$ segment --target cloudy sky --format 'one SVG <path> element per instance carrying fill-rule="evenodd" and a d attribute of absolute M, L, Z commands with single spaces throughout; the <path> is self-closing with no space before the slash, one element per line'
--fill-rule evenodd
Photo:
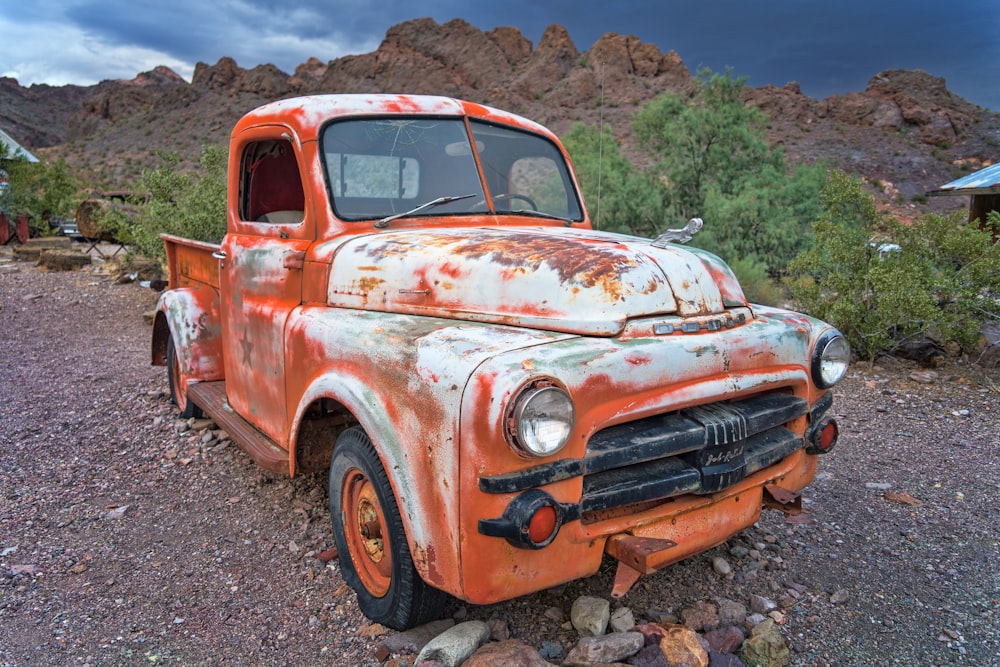
<path fill-rule="evenodd" d="M 675 49 L 692 71 L 703 65 L 720 72 L 727 66 L 756 86 L 799 81 L 804 93 L 818 98 L 864 88 L 873 74 L 891 68 L 921 69 L 945 78 L 950 89 L 973 102 L 1000 112 L 1000 0 L 583 0 L 507 0 L 499 3 L 474 0 L 67 0 L 0 0 L 0 75 L 16 78 L 23 86 L 34 83 L 90 85 L 104 79 L 129 78 L 163 64 L 189 80 L 197 61 L 213 64 L 224 56 L 232 56 L 242 68 L 270 62 L 289 73 L 312 55 L 324 61 L 375 50 L 391 25 L 428 15 L 441 23 L 459 17 L 485 31 L 500 26 L 515 26 L 536 45 L 547 24 L 565 25 L 578 50 L 588 50 L 603 33 L 632 34 L 665 50 Z"/>

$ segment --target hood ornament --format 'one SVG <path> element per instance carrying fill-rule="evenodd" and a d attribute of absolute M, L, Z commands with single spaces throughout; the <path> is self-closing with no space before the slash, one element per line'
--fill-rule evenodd
<path fill-rule="evenodd" d="M 690 241 L 694 235 L 702 229 L 704 223 L 701 218 L 695 217 L 690 219 L 686 225 L 680 229 L 671 229 L 662 234 L 652 241 L 651 245 L 655 247 L 663 248 L 670 242 L 684 244 Z"/>

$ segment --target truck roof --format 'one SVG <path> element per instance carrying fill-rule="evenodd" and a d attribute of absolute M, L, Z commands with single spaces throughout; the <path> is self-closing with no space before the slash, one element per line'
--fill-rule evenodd
<path fill-rule="evenodd" d="M 249 112 L 238 122 L 233 131 L 233 137 L 248 128 L 271 123 L 291 126 L 303 141 L 317 138 L 323 125 L 332 120 L 345 117 L 401 115 L 466 116 L 513 125 L 554 138 L 553 134 L 544 126 L 512 113 L 484 105 L 442 96 L 393 94 L 327 94 L 291 98 L 266 104 Z"/>

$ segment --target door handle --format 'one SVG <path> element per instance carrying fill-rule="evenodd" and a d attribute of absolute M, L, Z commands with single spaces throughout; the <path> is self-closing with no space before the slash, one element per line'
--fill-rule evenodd
<path fill-rule="evenodd" d="M 284 257 L 283 262 L 283 267 L 287 269 L 303 269 L 306 253 L 305 249 L 287 253 Z"/>

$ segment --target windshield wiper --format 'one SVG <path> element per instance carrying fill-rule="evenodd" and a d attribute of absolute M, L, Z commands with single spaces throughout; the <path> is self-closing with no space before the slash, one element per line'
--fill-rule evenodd
<path fill-rule="evenodd" d="M 461 200 L 471 198 L 476 196 L 476 194 L 465 194 L 467 195 L 449 196 L 443 196 L 427 202 L 407 211 L 395 214 L 379 219 L 374 223 L 374 227 L 379 229 L 386 228 L 390 222 L 396 219 L 406 217 L 417 213 L 426 209 Z"/>
<path fill-rule="evenodd" d="M 514 211 L 497 211 L 500 213 L 514 215 L 523 215 L 561 221 L 567 226 L 571 226 L 575 222 L 574 220 L 557 215 L 531 209 L 522 209 Z"/>

